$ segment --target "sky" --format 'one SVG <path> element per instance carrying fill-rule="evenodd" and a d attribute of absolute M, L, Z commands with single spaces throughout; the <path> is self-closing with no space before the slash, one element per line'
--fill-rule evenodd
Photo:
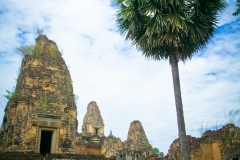
<path fill-rule="evenodd" d="M 125 41 L 125 37 L 120 35 L 116 23 L 116 9 L 111 0 L 93 0 L 89 1 L 83 0 L 26 0 L 22 1 L 14 0 L 0 0 L 0 122 L 2 122 L 7 101 L 2 95 L 6 95 L 6 90 L 10 90 L 14 87 L 21 63 L 22 57 L 16 53 L 16 48 L 29 44 L 34 44 L 37 37 L 37 28 L 42 28 L 49 39 L 55 41 L 62 52 L 72 78 L 74 91 L 79 97 L 77 105 L 79 127 L 77 128 L 80 133 L 84 116 L 87 110 L 87 105 L 92 101 L 96 101 L 100 109 L 105 125 L 105 135 L 108 136 L 111 129 L 114 136 L 119 137 L 122 141 L 126 140 L 130 123 L 135 120 L 141 121 L 149 142 L 155 147 L 166 154 L 171 144 L 178 136 L 176 113 L 171 72 L 169 61 L 159 61 L 147 60 L 129 41 Z M 179 70 L 186 129 L 187 134 L 198 138 L 205 129 L 216 129 L 229 122 L 228 111 L 240 109 L 240 53 L 240 16 L 231 16 L 236 9 L 234 0 L 228 0 L 228 7 L 219 18 L 219 26 L 206 49 L 198 53 L 190 60 L 185 63 L 179 62 Z M 239 126 L 240 122 L 236 120 L 240 117 L 235 117 L 235 124 Z"/>

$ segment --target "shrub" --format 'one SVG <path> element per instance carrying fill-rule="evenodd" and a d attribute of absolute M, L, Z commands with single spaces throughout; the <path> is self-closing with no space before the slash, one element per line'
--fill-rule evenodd
<path fill-rule="evenodd" d="M 16 52 L 22 56 L 25 57 L 27 55 L 31 55 L 32 54 L 34 49 L 34 45 L 25 45 L 23 46 L 22 46 L 16 49 Z"/>
<path fill-rule="evenodd" d="M 12 99 L 18 98 L 18 94 L 16 92 L 12 92 L 8 90 L 6 90 L 7 94 L 8 95 L 2 95 L 9 100 Z"/>

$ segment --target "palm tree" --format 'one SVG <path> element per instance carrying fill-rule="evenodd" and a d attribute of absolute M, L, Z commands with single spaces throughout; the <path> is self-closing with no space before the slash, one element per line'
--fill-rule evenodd
<path fill-rule="evenodd" d="M 233 16 L 236 16 L 240 14 L 240 0 L 237 0 L 237 4 L 236 5 L 237 9 L 236 10 L 233 14 Z"/>
<path fill-rule="evenodd" d="M 177 118 L 179 134 L 179 141 L 181 152 L 182 160 L 190 160 L 188 145 L 186 135 L 186 134 L 180 86 L 178 66 L 178 62 L 181 61 L 185 62 L 186 60 L 191 59 L 194 54 L 204 49 L 212 36 L 217 26 L 217 19 L 220 13 L 226 8 L 226 4 L 225 0 L 115 0 L 118 11 L 117 12 L 117 22 L 120 33 L 126 36 L 126 40 L 131 40 L 133 45 L 137 47 L 147 59 L 161 60 L 162 59 L 169 59 L 172 70 L 172 72 Z"/>

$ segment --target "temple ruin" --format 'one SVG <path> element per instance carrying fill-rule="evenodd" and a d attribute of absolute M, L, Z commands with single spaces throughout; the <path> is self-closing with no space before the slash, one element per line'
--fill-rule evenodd
<path fill-rule="evenodd" d="M 83 121 L 82 130 L 82 135 L 83 139 L 87 139 L 93 142 L 98 142 L 100 141 L 100 137 L 103 137 L 104 135 L 104 125 L 103 120 L 101 116 L 101 114 L 96 102 L 92 101 L 93 102 L 90 102 L 87 109 L 87 113 L 86 113 Z"/>
<path fill-rule="evenodd" d="M 46 155 L 46 153 L 75 153 L 75 138 L 78 125 L 76 116 L 77 116 L 76 104 L 75 104 L 74 99 L 71 76 L 65 63 L 57 47 L 56 43 L 50 40 L 46 36 L 42 35 L 36 39 L 36 43 L 31 55 L 26 55 L 22 61 L 20 73 L 17 79 L 16 91 L 12 94 L 18 95 L 15 97 L 10 97 L 5 110 L 5 115 L 3 121 L 4 136 L 3 145 L 3 150 L 11 152 L 34 152 Z"/>
<path fill-rule="evenodd" d="M 22 61 L 20 72 L 17 79 L 16 90 L 7 94 L 8 102 L 5 109 L 5 113 L 0 131 L 0 160 L 14 160 L 18 159 L 27 160 L 31 159 L 33 160 L 72 159 L 92 159 L 101 160 L 106 159 L 129 160 L 135 159 L 138 160 L 150 159 L 173 160 L 181 160 L 178 139 L 174 140 L 170 147 L 168 154 L 162 158 L 157 158 L 152 155 L 152 147 L 148 140 L 142 125 L 140 121 L 136 120 L 131 123 L 129 128 L 127 140 L 123 141 L 119 138 L 114 136 L 112 130 L 107 137 L 104 131 L 105 125 L 99 107 L 95 101 L 90 102 L 87 107 L 87 111 L 83 119 L 83 123 L 81 127 L 81 133 L 78 133 L 77 108 L 73 91 L 72 80 L 68 69 L 55 42 L 51 41 L 44 35 L 40 35 L 36 40 L 33 50 L 30 50 L 31 54 L 25 55 Z M 206 131 L 201 138 L 197 138 L 188 136 L 188 140 L 191 158 L 193 160 L 240 160 L 240 129 L 232 124 L 229 124 L 216 131 Z"/>
<path fill-rule="evenodd" d="M 118 156 L 120 151 L 126 150 L 130 151 L 142 151 L 136 145 L 140 144 L 141 139 L 138 139 L 136 144 L 131 145 L 132 140 L 129 135 L 127 142 L 123 142 L 111 134 L 107 138 L 104 134 L 104 123 L 97 103 L 93 101 L 89 103 L 82 125 L 82 133 L 78 133 L 77 108 L 75 102 L 73 91 L 72 80 L 68 69 L 55 42 L 51 41 L 44 35 L 39 35 L 36 40 L 36 44 L 34 45 L 32 50 L 29 50 L 31 54 L 25 55 L 22 61 L 20 71 L 17 80 L 16 88 L 14 92 L 9 92 L 8 98 L 8 102 L 5 109 L 5 113 L 0 133 L 0 154 L 0 159 L 11 159 L 11 157 L 31 157 L 37 159 L 46 156 L 45 159 L 57 158 L 67 158 L 75 157 L 75 159 L 81 158 L 94 159 L 104 159 Z M 144 144 L 148 144 L 148 152 L 151 147 L 148 142 L 142 126 L 137 125 L 136 129 L 130 133 L 141 135 Z M 141 122 L 137 121 L 138 125 Z"/>
<path fill-rule="evenodd" d="M 229 124 L 215 131 L 208 130 L 203 133 L 202 137 L 198 138 L 189 136 L 187 136 L 189 147 L 190 152 L 191 160 L 239 160 L 240 158 L 240 128 L 232 124 Z M 170 148 L 168 151 L 167 155 L 163 158 L 160 160 L 182 160 L 180 153 L 179 143 L 177 138 L 170 146 Z"/>

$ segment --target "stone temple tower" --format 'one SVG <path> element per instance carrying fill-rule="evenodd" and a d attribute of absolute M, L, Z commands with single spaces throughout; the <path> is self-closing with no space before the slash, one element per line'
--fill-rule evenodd
<path fill-rule="evenodd" d="M 73 90 L 71 77 L 67 67 L 57 47 L 56 43 L 50 40 L 45 35 L 41 35 L 36 39 L 36 43 L 30 55 L 26 55 L 22 61 L 20 73 L 17 80 L 16 90 L 13 95 L 15 95 L 10 97 L 5 110 L 5 115 L 3 121 L 4 134 L 3 143 L 3 151 L 22 152 L 31 152 L 40 153 L 44 155 L 47 153 L 75 153 L 75 142 L 77 127 L 78 125 L 76 115 L 77 117 L 77 109 L 74 100 Z"/>
<path fill-rule="evenodd" d="M 134 120 L 136 121 L 131 122 L 128 133 L 128 136 L 127 141 L 123 142 L 125 143 L 125 148 L 128 148 L 129 150 L 136 151 L 148 151 L 150 152 L 152 147 L 150 145 L 144 130 L 140 121 L 138 120 Z"/>
<path fill-rule="evenodd" d="M 89 103 L 87 108 L 87 112 L 84 117 L 83 121 L 82 130 L 82 135 L 83 139 L 89 140 L 92 142 L 98 142 L 100 141 L 100 137 L 103 137 L 104 135 L 104 123 L 102 118 L 101 115 L 99 108 L 96 102 L 94 101 L 93 101 Z"/>

